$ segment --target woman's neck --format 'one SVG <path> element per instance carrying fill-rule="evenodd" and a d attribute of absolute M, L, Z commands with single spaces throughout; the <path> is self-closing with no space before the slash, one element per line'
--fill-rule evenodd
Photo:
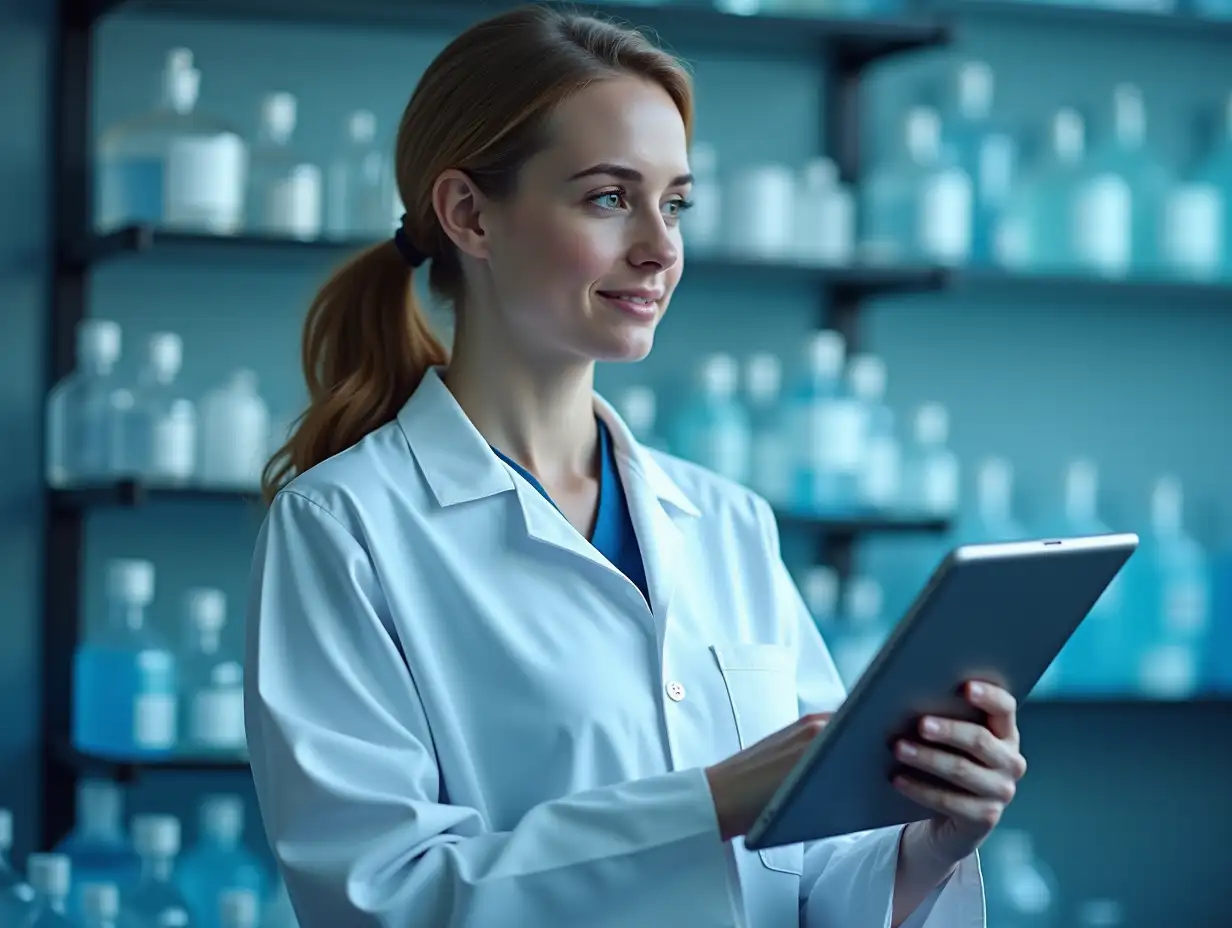
<path fill-rule="evenodd" d="M 551 370 L 544 364 L 536 371 L 510 357 L 508 349 L 484 351 L 458 343 L 443 380 L 468 418 L 488 443 L 535 475 L 544 485 L 566 487 L 594 476 L 598 436 L 594 408 L 593 383 L 594 364 L 590 363 Z"/>

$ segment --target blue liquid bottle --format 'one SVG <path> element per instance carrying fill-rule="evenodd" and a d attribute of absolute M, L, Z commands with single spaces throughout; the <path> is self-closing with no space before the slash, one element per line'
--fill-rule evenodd
<path fill-rule="evenodd" d="M 1095 695 L 1122 695 L 1133 690 L 1136 673 L 1136 650 L 1129 637 L 1125 611 L 1125 581 L 1123 572 L 1110 584 L 1058 656 L 1059 672 L 1058 686 L 1070 693 Z M 1098 515 L 1098 470 L 1091 461 L 1075 460 L 1067 468 L 1064 483 L 1064 497 L 1061 512 L 1044 526 L 1045 533 L 1058 537 L 1106 534 L 1112 531 Z"/>
<path fill-rule="evenodd" d="M 141 861 L 141 875 L 124 896 L 122 902 L 125 915 L 147 924 L 164 928 L 184 928 L 192 924 L 189 906 L 175 880 L 175 863 L 181 847 L 180 822 L 175 817 L 159 815 L 138 815 L 131 821 L 135 849 Z"/>
<path fill-rule="evenodd" d="M 78 883 L 73 893 L 80 898 L 82 911 L 81 920 L 82 928 L 130 928 L 119 923 L 120 907 L 120 893 L 116 884 L 104 882 L 89 882 L 84 884 Z"/>
<path fill-rule="evenodd" d="M 823 330 L 811 334 L 804 345 L 802 370 L 787 402 L 787 417 L 790 439 L 789 449 L 793 485 L 790 497 L 792 508 L 803 513 L 852 513 L 858 505 L 858 476 L 863 460 L 863 428 L 862 407 L 849 392 L 844 379 L 846 343 L 838 331 Z"/>
<path fill-rule="evenodd" d="M 34 892 L 34 900 L 30 911 L 20 928 L 70 928 L 75 924 L 67 913 L 67 899 L 70 891 L 72 874 L 69 858 L 59 854 L 39 853 L 30 855 L 27 861 L 27 875 Z"/>
<path fill-rule="evenodd" d="M 89 635 L 74 657 L 73 742 L 82 751 L 114 758 L 161 756 L 173 750 L 176 740 L 176 677 L 174 656 L 146 625 L 146 610 L 154 594 L 154 568 L 148 561 L 118 559 L 107 564 L 107 625 L 100 633 Z"/>
<path fill-rule="evenodd" d="M 1093 182 L 1092 223 L 1111 223 L 1123 208 L 1114 201 L 1116 197 L 1127 195 L 1130 219 L 1128 240 L 1103 227 L 1088 237 L 1101 243 L 1089 252 L 1094 270 L 1112 275 L 1130 273 L 1146 276 L 1156 275 L 1164 268 L 1160 249 L 1163 208 L 1173 179 L 1148 147 L 1146 110 L 1141 91 L 1132 84 L 1120 84 L 1114 90 L 1112 132 L 1110 137 L 1093 151 L 1089 163 Z M 1111 183 L 1112 178 L 1119 179 L 1123 194 L 1114 183 L 1100 194 L 1098 185 Z"/>
<path fill-rule="evenodd" d="M 957 73 L 955 100 L 943 118 L 943 143 L 972 182 L 971 245 L 971 264 L 988 265 L 993 259 L 993 239 L 996 221 L 1010 194 L 1017 155 L 1017 144 L 1011 135 L 996 124 L 992 116 L 994 77 L 992 69 L 985 62 L 972 61 L 962 64 Z"/>
<path fill-rule="evenodd" d="M 887 371 L 883 358 L 869 354 L 857 354 L 849 360 L 847 379 L 851 394 L 861 404 L 863 423 L 862 436 L 862 463 L 857 483 L 857 504 L 861 511 L 874 514 L 892 511 L 900 505 L 902 494 L 902 449 L 897 437 L 893 412 L 885 402 Z"/>
<path fill-rule="evenodd" d="M 1220 191 L 1222 236 L 1221 273 L 1224 277 L 1232 275 L 1232 94 L 1225 102 L 1218 133 L 1210 150 L 1197 168 L 1195 179 L 1212 185 Z"/>
<path fill-rule="evenodd" d="M 1132 561 L 1134 570 L 1125 569 L 1133 624 L 1131 640 L 1140 643 L 1137 686 L 1144 696 L 1160 699 L 1184 699 L 1192 696 L 1203 686 L 1202 671 L 1211 624 L 1212 589 L 1210 565 L 1204 549 L 1184 530 L 1182 489 L 1179 480 L 1166 476 L 1155 483 L 1151 498 L 1151 529 Z"/>
<path fill-rule="evenodd" d="M 1008 200 L 997 228 L 994 246 L 997 262 L 1014 271 L 1033 274 L 1062 274 L 1076 272 L 1081 266 L 1076 250 L 1077 234 L 1076 203 L 1084 184 L 1085 128 L 1081 115 L 1073 109 L 1063 108 L 1056 113 L 1051 121 L 1047 149 L 1042 158 L 1015 187 Z"/>
<path fill-rule="evenodd" d="M 744 483 L 748 477 L 750 445 L 750 429 L 747 414 L 738 399 L 739 373 L 736 361 L 728 355 L 716 354 L 704 359 L 698 369 L 697 388 L 679 419 L 676 445 L 681 456 L 736 482 Z"/>
<path fill-rule="evenodd" d="M 260 899 L 257 893 L 243 889 L 228 889 L 220 895 L 218 908 L 220 928 L 258 928 L 260 917 Z M 265 924 L 265 928 L 278 928 L 278 924 L 268 919 Z"/>
<path fill-rule="evenodd" d="M 47 480 L 54 488 L 114 479 L 123 468 L 125 416 L 132 404 L 132 396 L 113 373 L 121 352 L 121 330 L 118 324 L 110 320 L 87 319 L 78 324 L 76 335 L 76 365 L 74 371 L 51 390 L 47 407 Z"/>
<path fill-rule="evenodd" d="M 905 509 L 913 515 L 929 518 L 948 518 L 953 516 L 958 507 L 960 484 L 960 465 L 957 457 L 948 445 L 949 433 L 949 412 L 944 405 L 937 403 L 925 403 L 918 408 L 914 423 L 914 443 L 908 452 L 903 503 Z"/>
<path fill-rule="evenodd" d="M 71 859 L 74 883 L 69 902 L 69 911 L 78 917 L 84 917 L 84 899 L 81 888 L 90 883 L 112 883 L 123 885 L 135 879 L 139 872 L 138 860 L 124 832 L 122 824 L 122 798 L 120 787 L 113 782 L 100 780 L 82 780 L 77 788 L 77 819 L 73 831 L 56 846 L 55 851 Z"/>
<path fill-rule="evenodd" d="M 223 652 L 221 635 L 226 622 L 226 597 L 222 591 L 208 588 L 190 589 L 185 595 L 186 646 L 179 659 L 181 727 L 181 746 L 186 753 L 197 756 L 221 753 L 238 757 L 243 755 L 246 746 L 243 709 L 242 666 Z"/>
<path fill-rule="evenodd" d="M 249 890 L 261 899 L 268 890 L 268 878 L 264 869 L 243 843 L 244 811 L 242 800 L 234 795 L 218 795 L 205 798 L 200 807 L 200 834 L 198 842 L 183 856 L 178 871 L 177 880 L 187 902 L 194 926 L 198 928 L 220 928 L 221 899 L 225 890 Z"/>
<path fill-rule="evenodd" d="M 790 501 L 791 472 L 786 430 L 784 426 L 784 409 L 781 396 L 782 366 L 777 355 L 758 353 L 749 358 L 746 367 L 746 400 L 751 428 L 750 487 L 774 506 L 784 506 Z"/>

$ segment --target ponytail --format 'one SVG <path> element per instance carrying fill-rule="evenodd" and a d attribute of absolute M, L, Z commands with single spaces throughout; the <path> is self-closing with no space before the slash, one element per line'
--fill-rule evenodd
<path fill-rule="evenodd" d="M 391 239 L 362 251 L 337 271 L 316 295 L 307 314 L 302 341 L 302 364 L 310 405 L 298 419 L 293 433 L 265 466 L 262 476 L 262 493 L 267 505 L 286 482 L 317 464 L 355 444 L 372 431 L 394 419 L 430 367 L 448 362 L 447 351 L 432 331 L 412 287 L 412 271 Z"/>

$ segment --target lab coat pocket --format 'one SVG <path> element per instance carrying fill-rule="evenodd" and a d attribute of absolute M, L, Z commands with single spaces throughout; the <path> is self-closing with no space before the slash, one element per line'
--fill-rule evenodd
<path fill-rule="evenodd" d="M 744 644 L 715 645 L 711 647 L 726 687 L 741 748 L 746 748 L 799 719 L 799 707 L 795 675 L 795 651 L 789 647 L 773 644 Z M 759 851 L 763 864 L 770 869 L 795 874 L 803 873 L 803 844 L 794 844 Z"/>

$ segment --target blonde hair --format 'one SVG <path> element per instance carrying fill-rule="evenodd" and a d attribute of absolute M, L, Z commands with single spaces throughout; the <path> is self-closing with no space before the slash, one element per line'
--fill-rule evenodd
<path fill-rule="evenodd" d="M 692 85 L 682 63 L 636 31 L 589 17 L 540 6 L 528 6 L 488 19 L 464 31 L 441 52 L 425 71 L 401 118 L 395 150 L 396 181 L 406 212 L 401 229 L 408 243 L 430 260 L 428 285 L 436 296 L 458 307 L 462 300 L 463 276 L 457 253 L 437 221 L 432 199 L 434 182 L 445 169 L 461 169 L 488 196 L 498 200 L 513 193 L 521 166 L 547 144 L 547 123 L 555 106 L 595 81 L 617 74 L 633 74 L 660 84 L 674 101 L 691 136 L 693 117 Z M 304 326 L 301 361 L 310 401 L 293 433 L 263 469 L 262 491 L 267 502 L 293 477 L 349 447 L 394 418 L 431 366 L 447 363 L 449 353 L 433 332 L 412 286 L 412 269 L 391 239 L 363 250 L 338 269 L 313 299 Z"/>

